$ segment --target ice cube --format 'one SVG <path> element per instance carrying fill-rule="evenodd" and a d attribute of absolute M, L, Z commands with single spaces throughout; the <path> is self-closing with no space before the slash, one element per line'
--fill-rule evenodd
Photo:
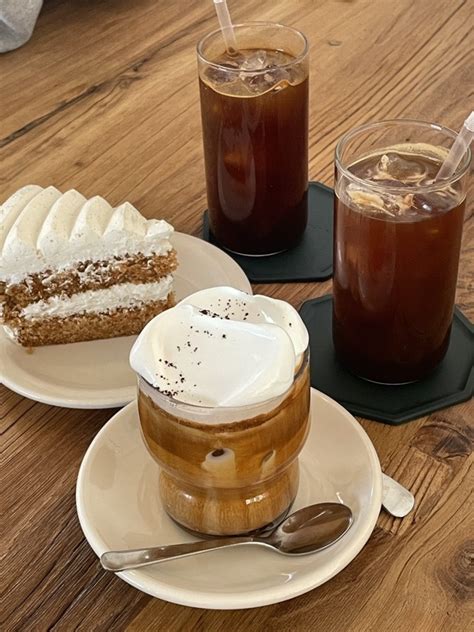
<path fill-rule="evenodd" d="M 262 50 L 259 50 L 245 57 L 245 58 L 240 64 L 240 69 L 244 71 L 253 71 L 262 70 L 266 68 L 268 64 L 266 51 Z"/>
<path fill-rule="evenodd" d="M 432 201 L 424 195 L 418 194 L 413 195 L 413 204 L 415 208 L 418 212 L 427 213 L 431 214 L 433 210 Z"/>
<path fill-rule="evenodd" d="M 430 192 L 423 194 L 417 194 L 413 196 L 414 207 L 420 212 L 432 214 L 446 212 L 457 205 L 457 199 L 448 191 L 436 191 L 434 192 Z"/>
<path fill-rule="evenodd" d="M 359 187 L 359 185 L 349 184 L 346 190 L 346 195 L 342 194 L 342 200 L 350 206 L 355 207 L 362 212 L 370 214 L 374 214 L 383 215 L 395 218 L 404 216 L 416 211 L 413 207 L 413 194 L 410 193 L 401 195 L 393 192 L 376 192 Z M 348 197 L 347 201 L 343 198 Z"/>
<path fill-rule="evenodd" d="M 359 188 L 357 185 L 349 184 L 346 192 L 350 202 L 362 211 L 387 213 L 385 214 L 393 215 L 393 212 L 387 208 L 387 200 L 380 194 L 364 189 Z"/>
<path fill-rule="evenodd" d="M 391 172 L 391 163 L 393 154 L 383 154 L 377 164 L 373 168 L 369 170 L 369 175 L 370 179 L 380 182 L 386 183 L 390 183 L 394 180 L 397 180 L 393 176 Z"/>
<path fill-rule="evenodd" d="M 241 72 L 240 77 L 242 81 L 245 85 L 248 90 L 251 94 L 262 94 L 270 90 L 273 86 L 274 82 L 270 73 L 258 73 L 254 74 L 242 73 Z"/>
<path fill-rule="evenodd" d="M 255 94 L 262 94 L 271 90 L 278 91 L 283 89 L 289 85 L 289 77 L 287 72 L 285 69 L 277 68 L 273 68 L 264 73 L 254 73 L 256 74 L 241 73 L 240 77 L 247 87 L 250 93 Z"/>
<path fill-rule="evenodd" d="M 407 184 L 418 183 L 426 176 L 426 167 L 418 161 L 412 160 L 393 152 L 388 152 L 382 155 L 371 178 L 378 181 L 385 180 L 393 181 L 393 183 Z"/>
<path fill-rule="evenodd" d="M 237 81 L 239 75 L 233 68 L 215 67 L 211 66 L 207 68 L 205 74 L 210 83 L 217 86 L 224 84 L 228 85 L 230 83 Z"/>
<path fill-rule="evenodd" d="M 273 91 L 276 92 L 280 91 L 284 89 L 290 85 L 288 81 L 287 80 L 283 80 L 278 83 L 278 84 L 274 86 Z"/>
<path fill-rule="evenodd" d="M 286 68 L 274 67 L 270 72 L 265 74 L 270 75 L 272 84 L 274 86 L 273 90 L 278 91 L 283 89 L 289 86 L 291 82 L 291 75 Z"/>

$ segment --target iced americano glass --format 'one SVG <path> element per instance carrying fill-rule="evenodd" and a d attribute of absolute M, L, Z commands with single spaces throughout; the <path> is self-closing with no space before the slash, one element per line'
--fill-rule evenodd
<path fill-rule="evenodd" d="M 308 162 L 308 48 L 305 36 L 295 29 L 272 23 L 239 24 L 234 27 L 238 50 L 230 54 L 226 51 L 221 31 L 216 31 L 204 37 L 198 45 L 198 63 L 207 194 L 211 229 L 221 245 L 235 252 L 250 255 L 266 255 L 286 250 L 297 244 L 303 235 L 307 222 Z"/>
<path fill-rule="evenodd" d="M 419 380 L 431 373 L 441 362 L 448 348 L 453 314 L 466 195 L 466 179 L 471 156 L 469 150 L 451 179 L 437 182 L 435 177 L 456 135 L 452 130 L 434 124 L 405 120 L 396 120 L 367 125 L 350 131 L 337 144 L 335 162 L 335 194 L 333 317 L 333 338 L 337 357 L 350 371 L 363 378 L 382 383 L 405 383 Z"/>

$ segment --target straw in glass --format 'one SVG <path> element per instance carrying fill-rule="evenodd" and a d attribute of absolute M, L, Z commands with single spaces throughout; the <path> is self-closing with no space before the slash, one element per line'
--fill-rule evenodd
<path fill-rule="evenodd" d="M 222 33 L 227 51 L 230 54 L 234 54 L 237 50 L 237 45 L 233 26 L 226 0 L 214 0 L 214 4 Z"/>
<path fill-rule="evenodd" d="M 436 176 L 435 181 L 446 179 L 451 177 L 456 171 L 474 136 L 474 110 L 468 117 L 464 123 L 438 173 Z"/>

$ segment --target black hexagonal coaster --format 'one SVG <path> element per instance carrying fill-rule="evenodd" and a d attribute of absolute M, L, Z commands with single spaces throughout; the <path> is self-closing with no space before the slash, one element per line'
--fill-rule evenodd
<path fill-rule="evenodd" d="M 289 251 L 274 255 L 258 257 L 252 257 L 234 254 L 223 248 L 242 268 L 251 282 L 256 283 L 269 283 L 324 280 L 332 275 L 333 212 L 333 190 L 322 183 L 316 182 L 309 182 L 309 205 L 308 224 L 304 235 L 300 243 Z M 205 211 L 203 219 L 203 239 L 220 247 L 209 227 L 208 211 Z"/>
<path fill-rule="evenodd" d="M 328 295 L 321 298 L 305 302 L 300 309 L 300 314 L 308 329 L 310 336 L 311 370 L 311 385 L 333 398 L 354 414 L 367 418 L 393 425 L 399 425 L 406 422 L 469 399 L 473 396 L 474 380 L 474 327 L 456 306 L 454 316 L 449 348 L 443 361 L 431 375 L 421 381 L 404 385 L 380 385 L 358 378 L 344 369 L 342 365 L 337 361 L 332 341 L 332 296 Z"/>

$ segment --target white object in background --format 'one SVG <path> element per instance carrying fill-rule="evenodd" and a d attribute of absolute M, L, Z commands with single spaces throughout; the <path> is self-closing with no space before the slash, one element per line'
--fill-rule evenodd
<path fill-rule="evenodd" d="M 29 40 L 33 32 L 36 22 L 44 0 L 2 0 L 0 3 L 0 53 L 8 52 L 21 46 Z"/>

